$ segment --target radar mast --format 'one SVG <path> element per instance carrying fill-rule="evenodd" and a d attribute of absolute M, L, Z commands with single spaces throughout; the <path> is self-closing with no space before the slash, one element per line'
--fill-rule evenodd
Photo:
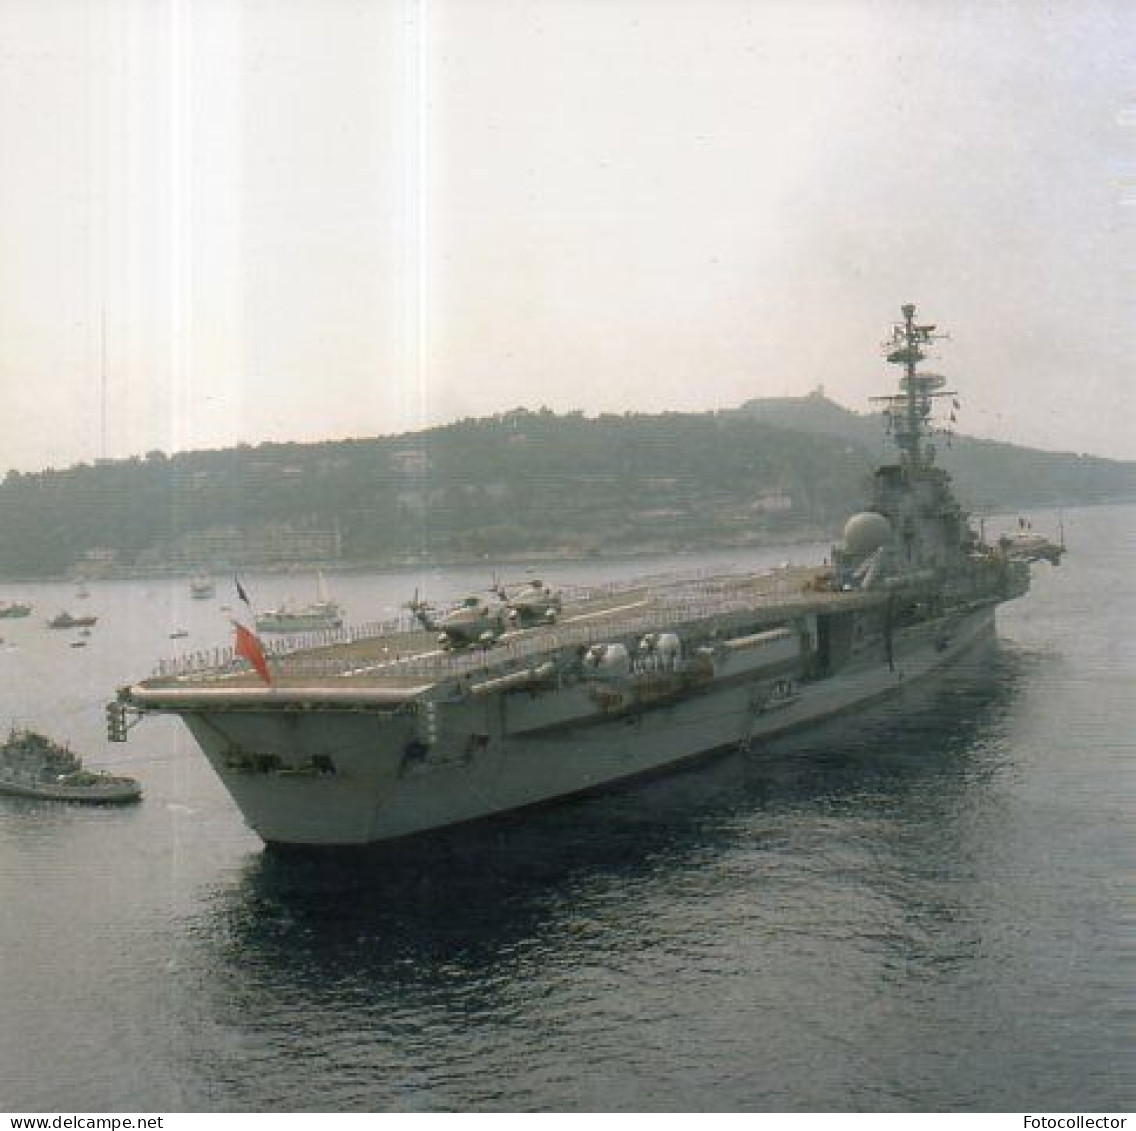
<path fill-rule="evenodd" d="M 887 396 L 870 398 L 884 403 L 883 411 L 889 431 L 901 453 L 901 462 L 905 467 L 924 469 L 931 467 L 934 461 L 935 450 L 929 439 L 933 431 L 931 419 L 934 398 L 947 396 L 957 398 L 955 391 L 943 389 L 947 379 L 940 375 L 917 371 L 917 367 L 926 357 L 923 347 L 948 335 L 936 333 L 936 324 L 917 324 L 915 304 L 904 304 L 901 308 L 904 321 L 893 324 L 892 337 L 883 344 L 887 363 L 903 366 L 904 373 L 899 382 L 900 392 Z M 956 398 L 953 403 L 956 409 L 959 403 Z"/>

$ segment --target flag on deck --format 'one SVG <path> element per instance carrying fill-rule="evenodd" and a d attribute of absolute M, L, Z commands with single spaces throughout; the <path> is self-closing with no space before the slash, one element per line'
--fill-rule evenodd
<path fill-rule="evenodd" d="M 271 686 L 272 679 L 263 645 L 253 629 L 235 619 L 231 619 L 236 635 L 235 648 L 236 654 L 248 660 L 265 683 Z M 234 582 L 239 600 L 246 606 L 250 618 L 255 626 L 255 617 L 249 596 L 237 577 L 234 574 Z"/>
<path fill-rule="evenodd" d="M 265 683 L 271 687 L 272 679 L 265 653 L 259 639 L 256 634 L 235 619 L 233 623 L 236 636 L 235 650 L 238 655 L 248 660 Z"/>

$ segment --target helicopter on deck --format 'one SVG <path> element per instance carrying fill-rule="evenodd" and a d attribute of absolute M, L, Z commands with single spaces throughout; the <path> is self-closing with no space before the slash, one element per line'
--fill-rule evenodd
<path fill-rule="evenodd" d="M 514 627 L 525 628 L 554 623 L 560 615 L 563 603 L 560 592 L 544 584 L 540 579 L 533 578 L 523 582 L 507 584 L 495 579 L 491 590 L 506 606 L 508 619 Z"/>
<path fill-rule="evenodd" d="M 1032 523 L 1023 518 L 1018 518 L 1018 530 L 1010 534 L 1005 534 L 998 539 L 998 547 L 1008 559 L 1030 563 L 1044 560 L 1055 566 L 1059 565 L 1062 556 L 1066 551 L 1063 522 L 1061 526 L 1059 541 L 1054 541 L 1044 535 L 1032 532 Z"/>
<path fill-rule="evenodd" d="M 488 603 L 476 595 L 470 595 L 440 614 L 435 616 L 433 606 L 419 599 L 417 591 L 407 606 L 417 621 L 428 631 L 437 632 L 437 643 L 450 650 L 477 646 L 490 648 L 510 626 L 506 606 Z"/>

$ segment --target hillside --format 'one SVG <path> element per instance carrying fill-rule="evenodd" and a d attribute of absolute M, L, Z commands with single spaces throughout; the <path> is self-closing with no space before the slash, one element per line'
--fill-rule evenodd
<path fill-rule="evenodd" d="M 799 536 L 831 536 L 860 502 L 881 450 L 874 422 L 817 397 L 795 402 L 756 402 L 724 413 L 603 416 L 596 418 L 521 410 L 408 435 L 310 444 L 271 444 L 112 461 L 32 474 L 9 473 L 0 488 L 0 574 L 8 576 L 112 575 L 328 564 L 370 564 L 515 555 L 588 555 L 749 543 Z M 960 494 L 967 504 L 991 508 L 1096 501 L 1136 492 L 1136 465 L 1025 450 L 961 438 L 943 462 L 957 467 Z"/>
<path fill-rule="evenodd" d="M 953 476 L 957 493 L 969 507 L 986 510 L 1096 502 L 1136 494 L 1136 463 L 1116 461 L 1092 456 L 1051 452 L 956 435 L 949 445 L 939 442 L 936 462 Z M 879 415 L 853 413 L 817 392 L 802 398 L 772 398 L 747 402 L 735 411 L 757 422 L 774 427 L 825 436 L 862 447 L 874 462 L 894 458 L 886 445 Z"/>

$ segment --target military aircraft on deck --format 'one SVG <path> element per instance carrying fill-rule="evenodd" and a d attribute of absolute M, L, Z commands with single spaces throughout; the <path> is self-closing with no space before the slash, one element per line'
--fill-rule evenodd
<path fill-rule="evenodd" d="M 556 622 L 562 610 L 562 599 L 559 591 L 555 591 L 536 578 L 510 586 L 495 580 L 492 590 L 505 604 L 509 621 L 516 627 L 523 628 Z"/>
<path fill-rule="evenodd" d="M 440 614 L 435 615 L 433 606 L 419 599 L 417 591 L 407 606 L 422 626 L 428 631 L 436 632 L 438 643 L 449 650 L 475 646 L 490 647 L 509 627 L 508 613 L 505 605 L 491 604 L 476 595 L 469 596 Z"/>

